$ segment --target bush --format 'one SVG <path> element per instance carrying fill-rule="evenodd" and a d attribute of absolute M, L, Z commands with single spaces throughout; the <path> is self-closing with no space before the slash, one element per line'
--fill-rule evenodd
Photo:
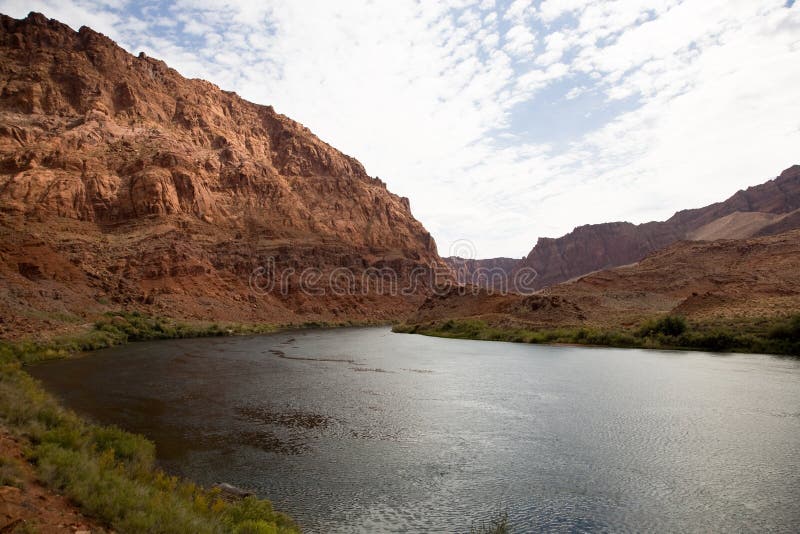
<path fill-rule="evenodd" d="M 775 340 L 788 341 L 796 343 L 800 343 L 800 315 L 796 315 L 782 323 L 784 324 L 777 325 L 770 329 L 768 337 Z"/>
<path fill-rule="evenodd" d="M 657 335 L 661 335 L 675 337 L 679 336 L 687 331 L 688 326 L 686 321 L 683 317 L 679 316 L 668 315 L 659 319 L 645 323 L 638 331 L 639 337 L 648 337 Z"/>
<path fill-rule="evenodd" d="M 736 335 L 724 330 L 711 330 L 711 331 L 699 333 L 691 333 L 680 337 L 677 341 L 678 345 L 691 348 L 715 351 L 723 351 L 748 348 Z"/>
<path fill-rule="evenodd" d="M 622 330 L 581 328 L 531 329 L 512 327 L 496 327 L 477 319 L 451 319 L 439 322 L 399 325 L 394 327 L 395 332 L 419 334 L 450 338 L 537 343 L 565 343 L 615 347 L 659 349 L 664 348 L 715 351 L 734 351 L 793 355 L 800 356 L 800 315 L 776 323 L 774 319 L 742 320 L 730 323 L 694 325 L 691 329 L 684 317 L 669 315 L 645 323 L 638 330 L 631 332 Z"/>
<path fill-rule="evenodd" d="M 24 485 L 22 481 L 22 470 L 17 460 L 10 458 L 0 457 L 0 486 L 13 486 L 22 489 Z"/>

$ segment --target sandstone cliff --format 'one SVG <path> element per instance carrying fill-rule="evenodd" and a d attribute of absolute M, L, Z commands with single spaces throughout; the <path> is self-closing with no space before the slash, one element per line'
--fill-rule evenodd
<path fill-rule="evenodd" d="M 511 277 L 513 272 L 520 260 L 512 258 L 501 257 L 486 259 L 468 259 L 452 256 L 443 258 L 444 263 L 455 273 L 455 278 L 459 284 L 468 284 L 498 291 L 509 291 L 511 287 Z"/>
<path fill-rule="evenodd" d="M 398 275 L 397 286 L 408 285 L 414 268 L 442 265 L 433 239 L 411 213 L 409 200 L 390 193 L 383 182 L 369 176 L 359 162 L 321 141 L 305 127 L 265 106 L 253 104 L 208 82 L 184 78 L 161 61 L 143 55 L 132 56 L 108 38 L 84 26 L 78 31 L 34 12 L 22 21 L 0 15 L 0 318 L 0 336 L 34 332 L 65 320 L 78 322 L 93 312 L 125 306 L 185 318 L 284 322 L 305 320 L 392 319 L 415 307 L 426 291 L 424 279 L 407 295 L 360 291 L 360 274 L 366 269 L 392 268 Z M 354 280 L 344 279 L 347 290 L 322 296 L 300 290 L 300 273 L 311 266 L 326 275 L 342 267 L 357 273 Z M 277 272 L 288 274 L 285 293 L 254 294 L 248 286 L 250 274 L 272 260 Z"/>

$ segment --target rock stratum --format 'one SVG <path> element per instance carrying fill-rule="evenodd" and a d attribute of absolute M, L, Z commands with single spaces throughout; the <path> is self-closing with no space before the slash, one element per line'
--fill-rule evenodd
<path fill-rule="evenodd" d="M 424 276 L 412 283 L 414 269 L 442 266 L 433 238 L 412 215 L 408 199 L 392 194 L 381 180 L 369 176 L 359 162 L 323 142 L 302 125 L 276 112 L 272 107 L 253 104 L 204 80 L 186 79 L 163 62 L 141 54 L 135 58 L 106 37 L 84 26 L 77 31 L 33 12 L 23 21 L 0 15 L 0 336 L 20 336 L 83 320 L 93 313 L 123 307 L 188 319 L 269 322 L 369 320 L 392 319 L 416 308 L 427 292 Z M 360 273 L 391 268 L 398 278 L 389 284 L 413 287 L 405 293 L 381 290 L 362 280 Z M 250 281 L 259 266 L 285 277 L 280 291 L 252 291 Z M 343 269 L 357 274 L 339 276 L 338 294 L 302 290 Z M 310 281 L 301 277 L 310 267 Z M 258 288 L 267 286 L 262 275 Z"/>

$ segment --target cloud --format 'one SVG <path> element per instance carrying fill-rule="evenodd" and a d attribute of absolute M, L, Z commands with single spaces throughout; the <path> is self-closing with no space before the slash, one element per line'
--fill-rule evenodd
<path fill-rule="evenodd" d="M 89 25 L 113 38 L 134 54 L 140 50 L 162 59 L 186 76 L 205 78 L 252 101 L 270 105 L 306 125 L 326 141 L 363 162 L 370 173 L 386 180 L 391 190 L 411 198 L 413 212 L 431 230 L 444 253 L 452 241 L 464 238 L 474 241 L 480 256 L 523 256 L 541 235 L 561 235 L 579 224 L 617 220 L 640 222 L 669 216 L 673 211 L 722 199 L 742 187 L 764 181 L 798 160 L 800 141 L 800 100 L 795 95 L 800 83 L 800 10 L 780 0 L 674 0 L 542 1 L 537 8 L 531 1 L 454 0 L 422 3 L 411 0 L 365 2 L 198 0 L 171 3 L 79 0 L 41 1 L 0 0 L 0 11 L 19 17 L 34 9 L 74 26 Z"/>
<path fill-rule="evenodd" d="M 564 15 L 571 13 L 584 7 L 587 3 L 580 0 L 543 0 L 540 6 L 539 17 L 546 22 L 551 22 Z"/>
<path fill-rule="evenodd" d="M 532 55 L 535 48 L 536 40 L 536 36 L 524 23 L 520 23 L 511 27 L 505 34 L 505 43 L 504 50 L 512 55 L 517 56 Z"/>

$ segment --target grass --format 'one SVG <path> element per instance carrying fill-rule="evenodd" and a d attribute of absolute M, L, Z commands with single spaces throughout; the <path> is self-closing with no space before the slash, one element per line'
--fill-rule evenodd
<path fill-rule="evenodd" d="M 575 344 L 631 348 L 676 349 L 777 354 L 800 356 L 800 314 L 791 317 L 723 323 L 692 324 L 682 317 L 668 315 L 642 324 L 636 329 L 605 329 L 581 328 L 530 329 L 514 327 L 497 327 L 480 320 L 470 319 L 449 320 L 429 323 L 396 325 L 392 330 L 403 333 L 414 333 L 440 337 L 530 343 L 561 344 Z"/>
<path fill-rule="evenodd" d="M 13 486 L 21 489 L 25 486 L 22 481 L 22 472 L 18 463 L 15 459 L 11 458 L 0 457 L 0 486 Z"/>
<path fill-rule="evenodd" d="M 124 533 L 201 533 L 271 534 L 300 532 L 290 517 L 273 510 L 270 502 L 252 497 L 236 502 L 227 502 L 217 490 L 208 490 L 188 481 L 167 475 L 155 467 L 155 446 L 144 437 L 126 432 L 116 427 L 90 424 L 59 405 L 24 369 L 24 365 L 44 360 L 65 357 L 75 353 L 140 340 L 271 332 L 278 328 L 271 326 L 227 326 L 213 325 L 191 326 L 135 313 L 113 313 L 102 317 L 90 332 L 78 337 L 44 342 L 0 343 L 0 422 L 26 442 L 26 457 L 33 463 L 40 479 L 51 488 L 68 496 L 86 513 L 101 520 L 116 531 Z M 5 458 L 0 464 L 0 483 L 17 481 L 13 464 Z"/>
<path fill-rule="evenodd" d="M 101 349 L 134 341 L 219 336 L 243 334 L 258 334 L 274 332 L 281 328 L 275 325 L 250 325 L 188 324 L 134 312 L 116 312 L 103 315 L 93 326 L 91 330 L 80 335 L 46 341 L 25 341 L 13 343 L 0 342 L 0 362 L 15 360 L 26 364 L 51 359 L 64 358 L 77 353 Z"/>

